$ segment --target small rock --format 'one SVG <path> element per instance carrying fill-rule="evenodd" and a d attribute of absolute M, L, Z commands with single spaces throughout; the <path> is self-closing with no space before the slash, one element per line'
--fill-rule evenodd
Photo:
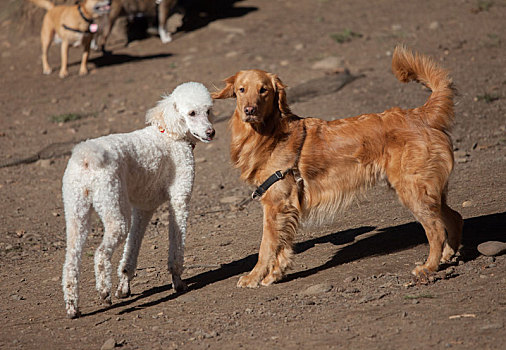
<path fill-rule="evenodd" d="M 354 276 L 350 276 L 344 279 L 345 284 L 346 283 L 350 283 L 358 279 L 358 277 Z"/>
<path fill-rule="evenodd" d="M 242 200 L 242 197 L 234 196 L 230 196 L 228 197 L 224 197 L 220 199 L 220 203 L 225 204 L 229 204 L 236 203 Z"/>
<path fill-rule="evenodd" d="M 314 295 L 329 292 L 334 287 L 330 284 L 324 284 L 326 283 L 322 284 L 319 284 L 313 285 L 304 290 L 301 294 L 304 295 Z"/>
<path fill-rule="evenodd" d="M 429 28 L 431 30 L 435 30 L 439 28 L 439 22 L 435 21 L 434 21 L 430 23 Z"/>
<path fill-rule="evenodd" d="M 339 57 L 331 56 L 316 62 L 313 64 L 312 69 L 317 70 L 328 70 L 332 71 L 341 69 L 343 65 L 343 59 Z"/>
<path fill-rule="evenodd" d="M 116 346 L 116 342 L 114 338 L 109 338 L 109 339 L 105 341 L 103 345 L 101 346 L 101 350 L 111 350 L 115 348 Z"/>
<path fill-rule="evenodd" d="M 300 44 L 295 45 L 295 50 L 298 50 L 299 51 L 303 49 L 304 48 L 304 44 L 302 43 L 298 43 Z"/>
<path fill-rule="evenodd" d="M 54 161 L 50 159 L 42 159 L 37 162 L 37 163 L 40 167 L 45 168 L 50 168 L 53 163 L 54 165 Z"/>
<path fill-rule="evenodd" d="M 200 157 L 195 159 L 195 163 L 203 163 L 207 161 L 205 157 Z"/>
<path fill-rule="evenodd" d="M 501 254 L 505 252 L 506 250 L 506 242 L 493 241 L 490 241 L 479 244 L 477 248 L 480 253 L 487 256 L 496 256 Z"/>
<path fill-rule="evenodd" d="M 473 204 L 473 202 L 471 201 L 465 201 L 462 203 L 462 207 L 466 208 L 467 207 L 471 207 Z"/>

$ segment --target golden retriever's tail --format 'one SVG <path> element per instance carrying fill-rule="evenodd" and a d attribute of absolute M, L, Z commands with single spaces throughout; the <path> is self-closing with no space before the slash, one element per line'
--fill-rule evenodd
<path fill-rule="evenodd" d="M 418 54 L 414 54 L 403 45 L 399 45 L 394 50 L 392 62 L 392 69 L 396 77 L 402 82 L 416 81 L 422 83 L 432 90 L 432 93 L 424 105 L 420 108 L 424 110 L 420 115 L 424 122 L 431 127 L 441 130 L 449 130 L 452 124 L 454 117 L 454 110 L 452 82 L 447 71 L 438 66 L 432 59 L 426 56 Z"/>
<path fill-rule="evenodd" d="M 31 2 L 40 7 L 46 9 L 44 10 L 49 10 L 55 6 L 51 1 L 47 0 L 30 0 Z"/>

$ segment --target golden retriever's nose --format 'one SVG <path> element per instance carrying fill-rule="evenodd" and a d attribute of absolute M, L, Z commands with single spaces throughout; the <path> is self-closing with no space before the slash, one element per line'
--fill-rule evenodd
<path fill-rule="evenodd" d="M 245 107 L 244 108 L 244 113 L 249 116 L 253 115 L 255 114 L 257 110 L 256 107 L 252 106 L 247 106 Z"/>

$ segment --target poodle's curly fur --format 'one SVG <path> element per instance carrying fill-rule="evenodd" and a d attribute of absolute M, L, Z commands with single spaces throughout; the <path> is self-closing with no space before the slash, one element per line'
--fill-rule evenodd
<path fill-rule="evenodd" d="M 96 287 L 102 300 L 111 304 L 111 257 L 118 244 L 126 239 L 123 255 L 118 267 L 119 283 L 116 294 L 119 299 L 130 295 L 130 281 L 135 273 L 141 241 L 154 211 L 163 203 L 168 202 L 169 218 L 169 246 L 168 268 L 172 275 L 175 290 L 183 290 L 187 287 L 182 280 L 184 245 L 190 199 L 194 180 L 194 163 L 193 148 L 197 140 L 210 142 L 215 132 L 209 120 L 212 100 L 207 89 L 201 83 L 186 83 L 177 87 L 170 96 L 166 96 L 147 112 L 146 120 L 149 125 L 143 129 L 124 134 L 115 134 L 85 141 L 74 148 L 63 178 L 63 197 L 67 235 L 67 247 L 62 282 L 67 314 L 70 318 L 79 317 L 78 300 L 78 283 L 82 251 L 89 232 L 90 214 L 93 207 L 104 223 L 104 237 L 95 254 L 95 267 Z"/>

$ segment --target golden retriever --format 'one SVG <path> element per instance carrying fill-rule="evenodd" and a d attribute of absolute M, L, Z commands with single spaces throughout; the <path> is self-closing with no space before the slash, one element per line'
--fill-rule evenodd
<path fill-rule="evenodd" d="M 231 160 L 241 173 L 241 178 L 257 187 L 277 171 L 281 178 L 265 191 L 260 189 L 259 194 L 263 208 L 263 233 L 257 264 L 249 274 L 240 278 L 237 287 L 256 287 L 260 284 L 267 286 L 281 279 L 291 263 L 293 239 L 301 220 L 317 222 L 333 216 L 359 193 L 383 178 L 395 190 L 400 200 L 423 226 L 429 242 L 430 252 L 427 262 L 411 271 L 419 281 L 426 282 L 429 274 L 437 270 L 440 261 L 448 261 L 459 248 L 463 224 L 462 216 L 447 205 L 447 184 L 454 162 L 449 131 L 454 118 L 452 84 L 447 72 L 428 57 L 413 53 L 403 46 L 397 46 L 393 55 L 392 68 L 395 75 L 401 82 L 418 81 L 430 88 L 432 92 L 425 104 L 417 108 L 405 110 L 396 107 L 377 114 L 367 114 L 345 119 L 326 121 L 315 118 L 299 118 L 289 109 L 284 85 L 277 75 L 258 70 L 241 71 L 225 80 L 227 86 L 211 95 L 216 99 L 236 98 L 236 109 L 230 121 L 231 133 Z"/>

